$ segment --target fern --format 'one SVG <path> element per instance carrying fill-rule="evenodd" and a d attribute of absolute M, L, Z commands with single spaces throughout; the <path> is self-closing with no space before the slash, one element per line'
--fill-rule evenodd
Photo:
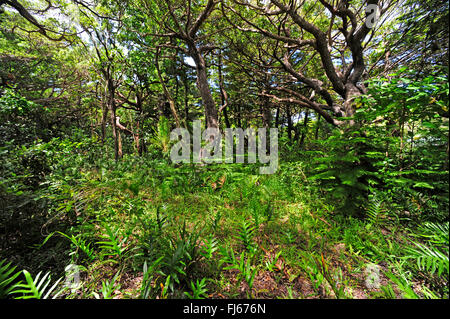
<path fill-rule="evenodd" d="M 431 243 L 448 247 L 449 243 L 449 223 L 439 224 L 428 222 L 427 222 L 419 228 L 421 232 L 421 237 L 427 238 L 430 242 Z"/>
<path fill-rule="evenodd" d="M 161 237 L 160 239 L 160 248 L 162 252 L 163 258 L 161 263 L 162 267 L 162 272 L 166 275 L 170 275 L 172 280 L 177 284 L 188 283 L 188 280 L 192 273 L 195 266 L 201 257 L 198 245 L 199 232 L 195 230 L 189 231 L 186 227 L 186 221 L 184 221 L 183 225 L 176 236 L 167 238 Z M 171 286 L 174 286 L 171 281 Z"/>
<path fill-rule="evenodd" d="M 11 293 L 22 293 L 23 295 L 15 299 L 47 299 L 52 293 L 55 289 L 62 278 L 58 279 L 51 287 L 47 289 L 51 282 L 50 273 L 51 272 L 47 272 L 41 279 L 40 277 L 43 272 L 39 272 L 35 278 L 33 279 L 31 275 L 28 271 L 24 270 L 23 269 L 23 273 L 26 279 L 26 283 L 17 285 L 15 290 Z M 55 299 L 63 290 L 55 294 L 52 299 Z"/>
<path fill-rule="evenodd" d="M 412 288 L 410 283 L 409 282 L 406 278 L 400 276 L 400 277 L 395 276 L 393 273 L 389 272 L 385 272 L 385 275 L 396 285 L 398 290 L 399 290 L 403 293 L 403 297 L 407 299 L 419 299 L 419 297 L 416 293 Z M 391 296 L 393 293 L 391 290 L 389 293 Z"/>
<path fill-rule="evenodd" d="M 237 262 L 234 252 L 232 248 L 229 249 L 228 246 L 221 246 L 220 249 L 220 253 L 222 257 L 220 260 L 220 265 L 225 264 L 223 263 L 232 264 L 236 264 Z"/>
<path fill-rule="evenodd" d="M 158 258 L 158 259 L 151 263 L 150 267 L 148 267 L 147 263 L 145 260 L 143 267 L 143 278 L 140 293 L 140 298 L 144 299 L 148 299 L 149 298 L 153 288 L 152 283 L 153 277 L 156 269 L 159 265 L 163 257 Z"/>
<path fill-rule="evenodd" d="M 207 295 L 206 282 L 206 278 L 204 278 L 200 281 L 197 279 L 195 284 L 192 280 L 191 283 L 192 295 L 187 292 L 184 292 L 185 295 L 190 299 L 203 299 L 208 296 Z"/>
<path fill-rule="evenodd" d="M 162 207 L 158 206 L 156 212 L 156 222 L 159 232 L 159 234 L 162 234 L 163 229 L 167 221 L 167 216 L 162 216 L 161 212 L 161 208 Z"/>
<path fill-rule="evenodd" d="M 241 254 L 239 260 L 236 257 L 232 249 L 224 248 L 220 250 L 224 258 L 221 261 L 221 263 L 228 263 L 229 265 L 223 268 L 228 270 L 235 269 L 239 271 L 239 273 L 237 276 L 237 281 L 244 279 L 248 285 L 251 292 L 253 284 L 257 271 L 257 267 L 252 265 L 251 260 L 251 256 L 246 256 L 246 252 L 244 250 Z"/>
<path fill-rule="evenodd" d="M 102 289 L 101 291 L 104 299 L 111 299 L 114 292 L 115 291 L 120 289 L 121 288 L 121 284 L 116 282 L 119 276 L 119 273 L 121 272 L 117 272 L 115 276 L 110 280 L 102 281 Z"/>
<path fill-rule="evenodd" d="M 255 227 L 250 224 L 249 222 L 243 221 L 240 226 L 239 229 L 238 238 L 243 246 L 247 251 L 253 251 L 255 247 L 254 248 L 253 236 L 254 238 Z"/>
<path fill-rule="evenodd" d="M 56 233 L 57 233 L 68 239 L 74 244 L 76 248 L 82 251 L 90 261 L 94 260 L 95 258 L 95 252 L 93 248 L 91 247 L 91 243 L 89 243 L 85 240 L 80 237 L 79 237 L 72 235 L 70 236 L 62 232 L 57 231 L 57 232 L 50 233 L 44 240 L 42 244 L 38 246 L 41 247 Z"/>
<path fill-rule="evenodd" d="M 21 274 L 21 271 L 16 272 L 18 273 L 13 274 L 13 273 L 16 268 L 15 266 L 11 267 L 11 263 L 4 265 L 6 262 L 5 260 L 1 260 L 0 263 L 0 299 L 4 299 L 5 298 L 12 293 L 12 291 L 16 288 L 17 284 L 13 284 L 14 280 Z"/>
<path fill-rule="evenodd" d="M 273 219 L 274 211 L 274 207 L 273 207 L 271 202 L 270 201 L 266 207 L 265 211 L 264 211 L 267 223 Z"/>
<path fill-rule="evenodd" d="M 212 217 L 212 229 L 214 232 L 218 229 L 219 223 L 222 217 L 222 215 L 220 211 L 217 211 L 214 217 L 213 219 Z"/>
<path fill-rule="evenodd" d="M 437 273 L 440 277 L 444 272 L 448 277 L 449 271 L 449 249 L 448 251 L 449 240 L 448 236 L 449 230 L 449 222 L 442 224 L 426 223 L 419 228 L 421 232 L 419 235 L 427 240 L 428 244 L 425 244 L 413 241 L 415 248 L 408 248 L 409 255 L 404 258 L 409 259 L 415 259 L 418 267 L 420 270 L 429 272 L 431 274 Z"/>
<path fill-rule="evenodd" d="M 410 255 L 406 257 L 416 259 L 417 263 L 419 269 L 423 271 L 427 271 L 431 274 L 437 273 L 439 277 L 445 272 L 448 277 L 449 269 L 449 262 L 448 249 L 446 254 L 442 252 L 436 247 L 428 247 L 420 243 L 413 242 L 417 248 L 410 248 Z"/>
<path fill-rule="evenodd" d="M 105 240 L 97 242 L 97 243 L 102 250 L 102 256 L 115 256 L 120 259 L 124 259 L 128 247 L 126 244 L 128 238 L 126 237 L 122 238 L 121 241 L 118 237 L 118 229 L 114 231 L 106 225 L 105 227 L 106 233 L 103 238 Z M 109 259 L 107 261 L 111 261 L 118 262 L 113 260 Z"/>
<path fill-rule="evenodd" d="M 279 258 L 281 256 L 282 252 L 283 251 L 279 251 L 273 258 L 269 258 L 265 263 L 266 267 L 267 270 L 271 272 L 274 271 L 275 268 Z"/>
<path fill-rule="evenodd" d="M 382 210 L 382 201 L 378 199 L 376 195 L 371 199 L 371 200 L 367 209 L 367 217 L 370 224 L 378 224 Z"/>
<path fill-rule="evenodd" d="M 201 255 L 207 259 L 211 259 L 213 255 L 214 252 L 217 251 L 218 247 L 218 241 L 212 236 L 210 236 L 205 242 L 204 251 L 200 252 Z"/>

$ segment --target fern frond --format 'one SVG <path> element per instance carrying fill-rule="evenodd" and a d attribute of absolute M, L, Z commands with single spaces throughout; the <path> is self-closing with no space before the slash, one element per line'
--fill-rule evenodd
<path fill-rule="evenodd" d="M 21 274 L 21 271 L 16 272 L 18 273 L 13 274 L 13 273 L 16 268 L 16 266 L 11 267 L 11 263 L 4 265 L 6 262 L 5 260 L 1 260 L 0 263 L 0 299 L 5 299 L 8 295 L 12 294 L 13 289 L 15 289 L 17 285 L 18 284 L 13 284 L 14 280 Z"/>
<path fill-rule="evenodd" d="M 382 211 L 382 201 L 381 201 L 374 196 L 371 201 L 370 200 L 369 206 L 367 209 L 367 217 L 370 224 L 377 224 L 379 221 L 380 215 Z"/>
<path fill-rule="evenodd" d="M 409 258 L 416 259 L 417 263 L 419 269 L 423 271 L 427 271 L 433 274 L 437 271 L 438 275 L 441 276 L 444 271 L 447 275 L 449 272 L 449 261 L 448 250 L 446 254 L 439 250 L 435 247 L 428 247 L 420 243 L 413 242 L 417 248 L 410 248 L 410 255 L 406 257 Z"/>
<path fill-rule="evenodd" d="M 240 225 L 238 237 L 241 243 L 246 250 L 251 251 L 254 247 L 253 239 L 255 230 L 255 227 L 248 222 L 244 221 Z"/>
<path fill-rule="evenodd" d="M 93 248 L 92 246 L 91 248 L 91 243 L 89 243 L 81 237 L 72 235 L 70 236 L 62 232 L 58 231 L 56 232 L 50 233 L 38 247 L 42 247 L 54 234 L 59 234 L 64 237 L 71 241 L 75 246 L 78 250 L 79 249 L 85 253 L 87 257 L 91 261 L 95 259 L 95 252 Z"/>
<path fill-rule="evenodd" d="M 58 279 L 48 290 L 47 287 L 51 284 L 50 271 L 40 278 L 42 272 L 39 272 L 35 278 L 33 279 L 31 275 L 27 270 L 23 270 L 26 280 L 26 284 L 19 284 L 15 287 L 19 288 L 11 293 L 20 293 L 24 294 L 16 299 L 47 299 L 52 293 L 61 280 L 62 278 Z M 61 291 L 52 297 L 55 299 L 59 294 Z"/>
<path fill-rule="evenodd" d="M 440 224 L 428 222 L 422 225 L 419 229 L 421 230 L 421 237 L 427 238 L 430 242 L 448 247 L 449 243 L 449 222 L 448 222 L 441 224 Z"/>
<path fill-rule="evenodd" d="M 106 232 L 103 238 L 105 240 L 97 242 L 99 246 L 103 251 L 101 256 L 116 256 L 123 259 L 125 253 L 128 248 L 128 244 L 126 246 L 127 236 L 120 240 L 118 234 L 120 229 L 113 230 L 106 225 L 105 228 Z"/>

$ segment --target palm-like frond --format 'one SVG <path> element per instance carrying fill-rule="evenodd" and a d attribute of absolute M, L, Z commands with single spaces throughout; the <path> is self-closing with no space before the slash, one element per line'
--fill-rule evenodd
<path fill-rule="evenodd" d="M 413 242 L 417 248 L 411 248 L 408 258 L 413 258 L 417 260 L 417 264 L 420 270 L 427 271 L 433 274 L 437 271 L 439 277 L 444 271 L 447 275 L 449 272 L 449 260 L 448 251 L 445 253 L 441 251 L 436 247 L 432 246 L 428 247 L 421 243 Z"/>
<path fill-rule="evenodd" d="M 448 238 L 449 230 L 449 223 L 438 224 L 429 222 L 422 225 L 419 229 L 421 232 L 419 236 L 427 240 L 426 244 L 413 241 L 413 243 L 416 247 L 408 249 L 409 255 L 405 257 L 408 259 L 416 259 L 418 268 L 423 271 L 427 271 L 432 274 L 436 273 L 440 276 L 444 273 L 446 273 L 448 277 L 449 269 L 449 236 Z"/>
<path fill-rule="evenodd" d="M 41 279 L 40 277 L 43 272 L 39 272 L 35 278 L 33 279 L 31 275 L 28 271 L 24 270 L 23 269 L 23 273 L 26 279 L 26 283 L 17 285 L 15 290 L 11 293 L 22 293 L 22 296 L 16 298 L 19 299 L 47 299 L 52 293 L 55 289 L 62 278 L 58 279 L 51 287 L 47 289 L 51 282 L 50 273 L 51 272 L 47 272 Z M 54 300 L 59 294 L 61 291 L 53 296 Z"/>
<path fill-rule="evenodd" d="M 113 230 L 107 225 L 104 226 L 106 231 L 102 241 L 97 242 L 97 244 L 102 251 L 101 255 L 104 257 L 107 256 L 115 256 L 119 258 L 124 258 L 128 248 L 130 248 L 126 244 L 128 237 L 119 238 L 119 229 Z M 108 259 L 109 262 L 114 260 Z"/>
<path fill-rule="evenodd" d="M 383 201 L 379 200 L 375 195 L 371 200 L 369 205 L 367 209 L 367 217 L 370 223 L 373 224 L 377 224 L 379 221 L 380 215 L 382 211 L 382 202 Z"/>
<path fill-rule="evenodd" d="M 19 271 L 13 274 L 16 268 L 15 266 L 11 267 L 11 263 L 5 264 L 6 262 L 5 260 L 1 260 L 0 263 L 0 299 L 4 299 L 5 298 L 12 293 L 12 291 L 16 288 L 17 284 L 18 283 L 14 284 L 14 280 L 20 275 L 21 271 Z"/>
<path fill-rule="evenodd" d="M 420 227 L 421 233 L 421 237 L 424 237 L 434 244 L 442 245 L 448 247 L 449 243 L 449 223 L 447 223 L 439 224 L 435 223 L 428 222 L 426 223 Z"/>
<path fill-rule="evenodd" d="M 238 237 L 243 246 L 246 250 L 251 251 L 254 247 L 253 238 L 255 230 L 255 228 L 251 223 L 244 221 L 240 224 L 239 230 Z"/>

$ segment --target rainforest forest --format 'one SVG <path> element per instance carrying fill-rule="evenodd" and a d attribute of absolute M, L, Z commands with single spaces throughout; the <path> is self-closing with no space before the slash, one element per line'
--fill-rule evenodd
<path fill-rule="evenodd" d="M 298 299 L 449 299 L 449 262 L 449 2 L 439 0 L 0 0 L 0 299 L 159 299 L 269 300 Z"/>

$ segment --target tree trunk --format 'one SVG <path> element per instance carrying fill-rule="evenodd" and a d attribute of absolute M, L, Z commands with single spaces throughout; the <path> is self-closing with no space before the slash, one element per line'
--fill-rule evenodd
<path fill-rule="evenodd" d="M 225 95 L 224 87 L 222 69 L 222 53 L 223 52 L 219 51 L 219 55 L 218 72 L 219 80 L 221 95 L 221 104 L 223 109 L 223 113 L 226 127 L 229 128 L 231 127 L 230 122 L 228 117 L 227 106 L 225 106 L 227 102 Z"/>
<path fill-rule="evenodd" d="M 197 48 L 191 48 L 191 55 L 194 60 L 196 65 L 197 79 L 197 85 L 204 107 L 205 111 L 206 125 L 207 128 L 219 128 L 218 112 L 213 98 L 209 86 L 206 65 L 205 61 L 202 55 Z"/>
<path fill-rule="evenodd" d="M 117 134 L 118 146 L 118 157 L 121 158 L 122 158 L 123 154 L 122 149 L 122 142 L 120 130 L 117 130 Z"/>
<path fill-rule="evenodd" d="M 184 91 L 184 105 L 185 111 L 184 109 L 185 115 L 185 127 L 188 128 L 189 116 L 189 107 L 188 92 L 189 94 L 188 87 L 188 82 L 186 76 L 183 77 Z"/>
<path fill-rule="evenodd" d="M 108 96 L 107 87 L 105 87 L 105 90 L 104 95 L 102 101 L 102 116 L 101 129 L 101 133 L 102 145 L 104 145 L 106 137 L 106 125 L 108 113 Z"/>
<path fill-rule="evenodd" d="M 343 105 L 345 117 L 353 117 L 355 112 L 354 102 L 355 98 L 356 98 L 361 95 L 361 93 L 357 87 L 352 83 L 348 83 L 344 86 L 346 87 L 345 98 Z M 351 120 L 348 122 L 350 126 L 354 125 L 354 120 Z"/>
<path fill-rule="evenodd" d="M 318 135 L 320 126 L 320 122 L 321 116 L 322 115 L 318 114 L 316 125 L 315 133 L 314 138 L 316 140 L 318 139 Z"/>
<path fill-rule="evenodd" d="M 276 110 L 275 123 L 275 127 L 278 128 L 279 126 L 279 119 L 280 107 L 278 106 Z"/>
<path fill-rule="evenodd" d="M 267 97 L 263 97 L 263 101 L 262 108 L 261 113 L 262 111 L 262 117 L 263 127 L 267 129 L 269 129 L 271 126 L 272 116 L 270 106 L 270 102 L 268 98 Z"/>
<path fill-rule="evenodd" d="M 119 147 L 117 131 L 116 122 L 116 114 L 115 105 L 110 105 L 110 116 L 112 128 L 112 132 L 114 141 L 114 157 L 116 161 L 119 159 Z"/>
<path fill-rule="evenodd" d="M 112 128 L 113 137 L 114 141 L 114 153 L 116 162 L 119 158 L 119 144 L 116 123 L 116 115 L 115 94 L 115 90 L 114 86 L 113 81 L 110 77 L 108 80 L 107 78 L 108 94 L 108 103 L 110 110 L 110 116 Z"/>
<path fill-rule="evenodd" d="M 303 131 L 300 140 L 300 147 L 302 147 L 306 136 L 307 134 L 308 123 L 308 119 L 309 113 L 307 109 L 305 112 L 305 116 L 303 126 Z"/>
<path fill-rule="evenodd" d="M 286 110 L 287 122 L 288 126 L 287 127 L 288 139 L 291 140 L 292 140 L 292 128 L 293 130 L 292 123 L 292 119 L 291 115 L 290 106 L 288 105 L 286 105 Z"/>

